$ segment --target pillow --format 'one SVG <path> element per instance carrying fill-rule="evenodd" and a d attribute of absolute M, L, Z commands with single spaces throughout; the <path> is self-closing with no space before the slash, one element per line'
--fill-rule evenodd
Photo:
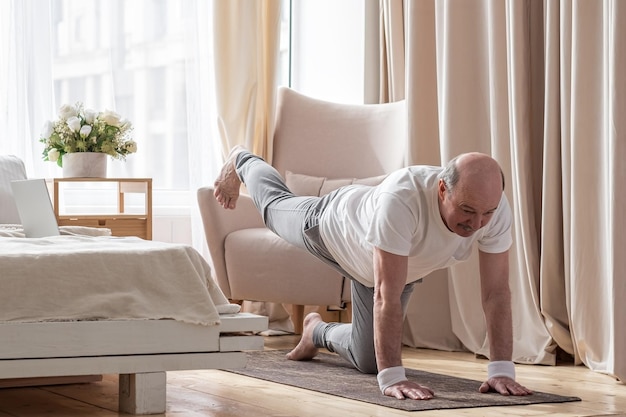
<path fill-rule="evenodd" d="M 13 196 L 11 185 L 11 180 L 20 180 L 27 179 L 24 163 L 18 157 L 11 155 L 0 155 L 0 223 L 15 224 L 21 222 Z"/>
<path fill-rule="evenodd" d="M 294 173 L 290 171 L 286 171 L 285 176 L 287 186 L 294 194 L 302 196 L 323 196 L 341 187 L 348 185 L 357 184 L 373 186 L 380 184 L 386 178 L 387 174 L 378 176 L 359 179 L 354 178 L 334 179 L 329 179 L 325 177 L 318 177 Z"/>

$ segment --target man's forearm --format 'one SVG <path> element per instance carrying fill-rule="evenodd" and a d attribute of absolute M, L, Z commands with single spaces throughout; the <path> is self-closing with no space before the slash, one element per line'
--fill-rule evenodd
<path fill-rule="evenodd" d="M 509 277 L 508 252 L 493 254 L 479 251 L 481 282 L 482 304 L 485 316 L 490 344 L 490 360 L 495 361 L 510 361 L 512 357 L 513 336 L 511 304 L 511 294 L 508 282 Z"/>
<path fill-rule="evenodd" d="M 512 329 L 512 319 L 510 299 L 510 293 L 503 294 L 490 300 L 486 300 L 484 304 L 485 313 L 487 321 L 487 329 L 490 345 L 490 359 L 493 361 L 510 361 L 512 357 L 513 334 Z"/>
<path fill-rule="evenodd" d="M 402 365 L 401 351 L 402 345 L 403 317 L 400 303 L 388 302 L 384 302 L 376 297 L 374 305 L 374 340 L 377 364 L 379 371 L 388 368 Z"/>
<path fill-rule="evenodd" d="M 403 314 L 401 300 L 401 295 L 406 284 L 407 265 L 408 261 L 407 257 L 392 254 L 375 248 L 373 261 L 375 274 L 374 303 L 373 319 L 374 323 L 374 342 L 378 371 L 402 365 L 401 356 L 403 321 Z"/>

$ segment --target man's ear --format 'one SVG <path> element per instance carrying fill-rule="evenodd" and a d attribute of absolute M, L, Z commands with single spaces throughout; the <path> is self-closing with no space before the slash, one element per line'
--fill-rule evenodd
<path fill-rule="evenodd" d="M 444 200 L 444 196 L 447 191 L 447 187 L 443 179 L 439 179 L 438 182 L 438 196 L 440 200 Z"/>

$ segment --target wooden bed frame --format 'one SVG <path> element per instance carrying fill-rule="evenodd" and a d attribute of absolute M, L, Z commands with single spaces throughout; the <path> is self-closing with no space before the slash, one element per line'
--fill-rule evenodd
<path fill-rule="evenodd" d="M 244 313 L 220 315 L 221 324 L 214 326 L 194 325 L 172 320 L 88 321 L 62 322 L 16 323 L 5 322 L 0 324 L 0 379 L 115 374 L 120 374 L 119 393 L 119 411 L 133 414 L 147 414 L 164 413 L 166 406 L 166 371 L 209 369 L 233 369 L 245 367 L 246 361 L 245 350 L 262 350 L 264 346 L 263 337 L 251 333 L 266 330 L 268 326 L 267 317 Z"/>

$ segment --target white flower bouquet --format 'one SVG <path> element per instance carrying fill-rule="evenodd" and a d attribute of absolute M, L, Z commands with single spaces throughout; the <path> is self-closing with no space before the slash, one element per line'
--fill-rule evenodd
<path fill-rule="evenodd" d="M 120 115 L 113 111 L 107 110 L 100 112 L 90 109 L 84 109 L 83 104 L 79 102 L 73 105 L 66 104 L 60 107 L 57 121 L 47 121 L 44 125 L 40 140 L 45 146 L 42 157 L 47 161 L 56 162 L 62 168 L 63 154 L 79 152 L 89 152 L 104 153 L 116 159 L 125 159 L 126 155 L 137 152 L 137 143 L 131 139 L 130 134 L 133 128 L 128 120 L 122 119 Z"/>

